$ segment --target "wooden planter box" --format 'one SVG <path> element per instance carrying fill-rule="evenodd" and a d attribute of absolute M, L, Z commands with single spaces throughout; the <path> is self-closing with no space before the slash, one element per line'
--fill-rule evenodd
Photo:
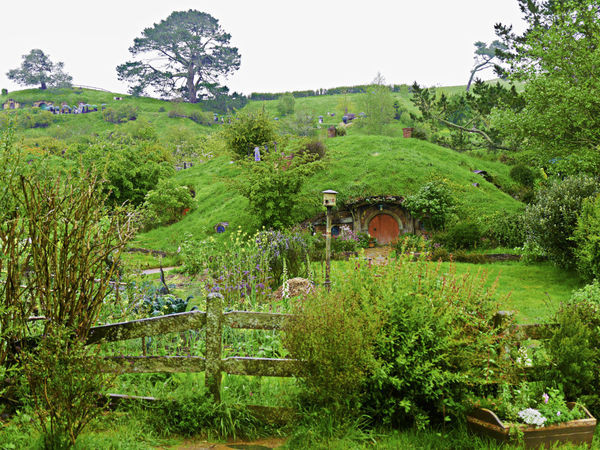
<path fill-rule="evenodd" d="M 526 448 L 550 447 L 557 442 L 579 444 L 586 444 L 591 445 L 597 420 L 584 408 L 587 418 L 575 420 L 540 428 L 519 424 L 523 434 L 523 442 Z M 469 430 L 476 434 L 489 437 L 499 442 L 514 442 L 515 436 L 509 434 L 510 424 L 504 424 L 491 410 L 479 408 L 472 411 L 467 417 L 467 425 Z M 568 403 L 567 406 L 573 407 L 575 403 Z"/>

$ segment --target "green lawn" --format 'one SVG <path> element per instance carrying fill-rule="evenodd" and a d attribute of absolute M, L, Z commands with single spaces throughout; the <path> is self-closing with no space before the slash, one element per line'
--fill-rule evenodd
<path fill-rule="evenodd" d="M 566 271 L 548 263 L 527 264 L 522 262 L 503 262 L 498 263 L 479 265 L 460 263 L 454 263 L 457 273 L 469 272 L 474 273 L 481 269 L 487 274 L 490 285 L 497 280 L 497 297 L 501 300 L 503 309 L 516 311 L 518 323 L 531 323 L 546 322 L 550 320 L 560 303 L 569 299 L 573 290 L 581 288 L 585 283 L 573 272 Z M 442 263 L 447 267 L 449 263 Z"/>

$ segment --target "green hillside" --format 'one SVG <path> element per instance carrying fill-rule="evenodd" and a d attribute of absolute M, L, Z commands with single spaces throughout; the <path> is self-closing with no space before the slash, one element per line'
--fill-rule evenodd
<path fill-rule="evenodd" d="M 301 200 L 303 219 L 310 218 L 322 212 L 320 191 L 327 189 L 333 189 L 339 192 L 339 200 L 341 204 L 350 199 L 383 194 L 407 196 L 415 192 L 433 176 L 446 178 L 460 202 L 460 210 L 464 220 L 477 220 L 500 211 L 513 212 L 523 205 L 472 171 L 484 170 L 494 177 L 496 183 L 509 189 L 513 183 L 508 176 L 509 167 L 501 163 L 485 161 L 419 140 L 377 136 L 349 135 L 327 140 L 328 153 L 326 159 L 326 168 L 309 179 L 304 187 Z M 140 246 L 174 251 L 186 232 L 199 237 L 215 233 L 213 226 L 220 222 L 229 222 L 231 228 L 252 231 L 257 225 L 249 213 L 247 200 L 236 193 L 229 182 L 239 173 L 228 157 L 222 156 L 206 163 L 177 173 L 176 178 L 183 183 L 195 185 L 197 194 L 198 208 L 175 224 L 139 235 L 137 241 Z"/>
<path fill-rule="evenodd" d="M 376 195 L 411 195 L 433 177 L 446 179 L 459 201 L 459 215 L 462 220 L 481 220 L 498 211 L 514 211 L 523 205 L 504 192 L 514 191 L 514 183 L 508 176 L 509 166 L 484 160 L 416 139 L 402 138 L 402 127 L 411 125 L 408 112 L 413 110 L 407 87 L 393 94 L 404 112 L 400 120 L 388 125 L 383 136 L 368 136 L 355 126 L 349 126 L 347 136 L 325 139 L 325 131 L 328 126 L 340 124 L 343 105 L 350 105 L 352 111 L 359 112 L 362 94 L 338 95 L 296 98 L 295 111 L 305 111 L 314 116 L 324 116 L 318 132 L 328 148 L 323 170 L 311 177 L 305 185 L 300 200 L 300 221 L 321 213 L 321 190 L 332 189 L 338 191 L 341 204 L 351 199 Z M 203 112 L 199 104 L 177 103 L 78 88 L 42 91 L 35 89 L 12 92 L 0 98 L 0 104 L 11 98 L 26 106 L 40 100 L 73 105 L 82 102 L 116 108 L 131 106 L 137 109 L 137 121 L 120 124 L 115 124 L 105 121 L 100 111 L 86 114 L 53 116 L 53 120 L 48 127 L 17 130 L 25 144 L 43 137 L 51 137 L 67 144 L 94 136 L 106 136 L 144 126 L 152 128 L 157 140 L 168 150 L 175 149 L 178 139 L 206 136 L 220 131 L 222 124 L 208 125 L 213 113 Z M 213 143 L 210 153 L 215 157 L 205 162 L 197 161 L 193 167 L 176 173 L 175 180 L 195 187 L 197 207 L 179 222 L 167 227 L 161 227 L 139 235 L 134 245 L 175 252 L 186 233 L 201 237 L 214 233 L 214 225 L 220 222 L 229 222 L 230 228 L 251 231 L 258 226 L 249 211 L 248 202 L 235 191 L 231 182 L 239 172 L 224 148 Z M 273 117 L 277 117 L 277 100 L 249 102 L 244 111 L 264 109 Z M 494 184 L 487 182 L 473 170 L 484 170 L 492 176 Z M 189 119 L 194 114 L 203 114 L 206 121 Z M 450 93 L 461 87 L 446 88 Z M 195 141 L 195 145 L 203 145 L 201 141 Z"/>

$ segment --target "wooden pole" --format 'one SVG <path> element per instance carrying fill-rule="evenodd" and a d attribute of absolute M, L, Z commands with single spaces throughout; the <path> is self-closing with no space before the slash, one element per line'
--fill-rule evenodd
<path fill-rule="evenodd" d="M 220 393 L 222 362 L 221 358 L 223 314 L 223 296 L 219 293 L 210 293 L 207 297 L 206 336 L 206 355 L 205 378 L 205 385 L 216 402 L 220 402 Z"/>
<path fill-rule="evenodd" d="M 330 264 L 331 242 L 331 206 L 327 206 L 326 221 L 326 263 L 325 280 L 324 284 L 328 291 L 330 290 Z"/>

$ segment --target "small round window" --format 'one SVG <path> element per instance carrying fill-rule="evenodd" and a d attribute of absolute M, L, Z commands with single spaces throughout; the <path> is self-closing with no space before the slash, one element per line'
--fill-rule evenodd
<path fill-rule="evenodd" d="M 339 236 L 341 231 L 339 226 L 337 225 L 335 225 L 331 228 L 331 232 L 332 236 Z"/>

